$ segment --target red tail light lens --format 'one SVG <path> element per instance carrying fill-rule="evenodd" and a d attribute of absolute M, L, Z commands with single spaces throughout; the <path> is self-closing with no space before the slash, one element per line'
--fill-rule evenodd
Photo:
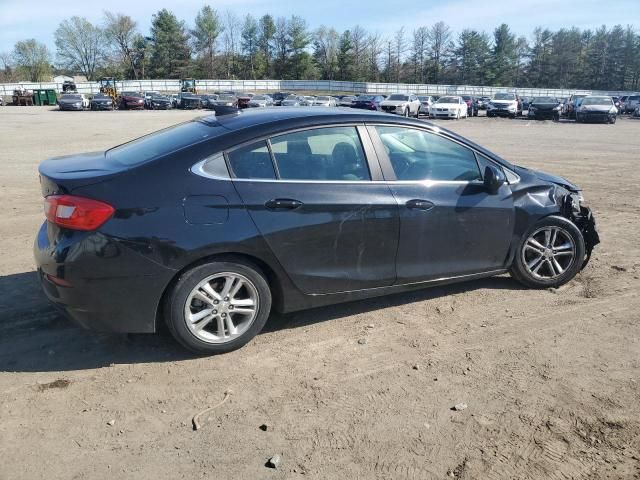
<path fill-rule="evenodd" d="M 107 221 L 113 214 L 115 210 L 111 205 L 98 201 L 82 197 L 67 195 L 53 195 L 45 198 L 44 203 L 45 214 L 48 221 L 65 228 L 87 231 L 95 230 Z"/>

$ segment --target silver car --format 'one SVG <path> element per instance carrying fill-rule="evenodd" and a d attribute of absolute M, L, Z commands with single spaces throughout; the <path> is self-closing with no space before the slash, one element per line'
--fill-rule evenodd
<path fill-rule="evenodd" d="M 313 100 L 312 105 L 314 106 L 335 107 L 336 103 L 333 97 L 327 96 L 318 96 Z"/>
<path fill-rule="evenodd" d="M 282 100 L 281 105 L 284 106 L 306 106 L 307 102 L 305 98 L 301 96 L 293 95 L 291 95 Z"/>
<path fill-rule="evenodd" d="M 401 94 L 392 94 L 380 104 L 382 110 L 388 113 L 393 113 L 402 115 L 406 117 L 413 116 L 418 117 L 421 103 L 417 96 L 413 94 L 399 93 Z"/>
<path fill-rule="evenodd" d="M 356 100 L 356 96 L 343 96 L 338 103 L 338 106 L 345 107 L 351 107 L 351 104 Z"/>
<path fill-rule="evenodd" d="M 275 105 L 273 99 L 268 95 L 254 95 L 248 103 L 248 107 L 262 107 L 262 108 L 271 106 Z"/>
<path fill-rule="evenodd" d="M 431 96 L 417 96 L 420 101 L 419 115 L 420 114 L 429 115 L 429 110 L 431 106 L 435 101 L 433 97 Z"/>

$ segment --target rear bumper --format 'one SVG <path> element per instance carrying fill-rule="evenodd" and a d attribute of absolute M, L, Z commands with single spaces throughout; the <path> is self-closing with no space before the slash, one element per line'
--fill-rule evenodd
<path fill-rule="evenodd" d="M 157 312 L 162 294 L 173 275 L 173 270 L 161 266 L 134 252 L 117 241 L 97 232 L 64 232 L 46 221 L 40 228 L 34 244 L 34 255 L 42 287 L 49 300 L 61 310 L 73 321 L 84 328 L 104 332 L 133 333 L 150 333 L 155 331 Z"/>

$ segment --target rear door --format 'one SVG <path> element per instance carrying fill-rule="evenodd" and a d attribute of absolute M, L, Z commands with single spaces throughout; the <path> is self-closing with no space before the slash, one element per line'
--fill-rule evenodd
<path fill-rule="evenodd" d="M 481 172 L 475 152 L 454 140 L 430 131 L 402 126 L 381 126 L 369 128 L 381 161 L 382 168 L 400 208 L 400 236 L 397 259 L 397 284 L 408 283 L 487 272 L 504 268 L 513 234 L 514 208 L 511 191 L 508 184 L 503 185 L 497 194 L 489 194 L 483 184 Z"/>
<path fill-rule="evenodd" d="M 382 180 L 381 171 L 365 128 L 352 125 L 313 128 L 291 132 L 255 142 L 227 152 L 227 162 L 236 187 L 254 222 L 279 261 L 299 289 L 308 294 L 321 294 L 356 290 L 392 285 L 395 280 L 395 257 L 398 245 L 399 223 L 399 208 L 388 186 Z"/>

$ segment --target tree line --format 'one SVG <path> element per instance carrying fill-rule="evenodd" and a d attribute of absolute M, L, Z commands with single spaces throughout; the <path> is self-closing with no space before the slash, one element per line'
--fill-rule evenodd
<path fill-rule="evenodd" d="M 294 15 L 288 18 L 265 15 L 257 18 L 249 13 L 241 18 L 231 11 L 219 12 L 209 6 L 204 6 L 189 26 L 168 9 L 162 9 L 153 15 L 150 31 L 143 35 L 134 19 L 122 13 L 105 13 L 102 24 L 96 25 L 78 16 L 62 21 L 54 33 L 56 50 L 55 58 L 46 46 L 32 39 L 17 42 L 12 52 L 0 53 L 0 81 L 21 80 L 44 81 L 54 72 L 85 75 L 90 81 L 104 75 L 126 79 L 181 78 L 187 77 L 231 79 L 318 79 L 377 82 L 445 84 L 614 90 L 638 90 L 640 81 L 640 35 L 630 26 L 601 27 L 594 30 L 569 27 L 554 31 L 538 26 L 529 38 L 515 34 L 507 24 L 501 24 L 490 33 L 471 28 L 455 33 L 442 21 L 409 31 L 403 27 L 388 37 L 369 31 L 358 25 L 341 32 L 330 26 L 321 26 L 312 30 L 304 19 Z"/>

